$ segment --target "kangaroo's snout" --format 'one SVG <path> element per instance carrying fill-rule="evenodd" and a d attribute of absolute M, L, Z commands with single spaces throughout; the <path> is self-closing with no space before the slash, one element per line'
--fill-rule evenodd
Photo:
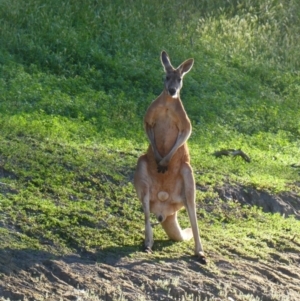
<path fill-rule="evenodd" d="M 176 89 L 174 88 L 169 88 L 169 90 L 168 91 L 171 96 L 174 96 L 176 93 Z"/>

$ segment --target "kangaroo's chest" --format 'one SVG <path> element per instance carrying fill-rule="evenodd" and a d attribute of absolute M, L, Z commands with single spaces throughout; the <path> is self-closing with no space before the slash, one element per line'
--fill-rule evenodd
<path fill-rule="evenodd" d="M 167 154 L 171 149 L 175 143 L 179 133 L 178 124 L 180 122 L 176 117 L 173 112 L 172 113 L 170 109 L 163 108 L 156 118 L 153 129 L 154 130 L 155 142 L 157 147 L 159 151 L 163 156 Z"/>

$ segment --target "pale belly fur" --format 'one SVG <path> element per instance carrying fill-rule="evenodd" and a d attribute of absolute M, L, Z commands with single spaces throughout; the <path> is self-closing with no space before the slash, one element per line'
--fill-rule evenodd
<path fill-rule="evenodd" d="M 161 217 L 163 221 L 166 217 L 167 217 L 174 214 L 184 206 L 184 195 L 182 190 L 183 186 L 182 185 L 182 181 L 177 181 L 178 185 L 176 185 L 172 186 L 173 190 L 168 192 L 164 190 L 154 191 L 152 190 L 150 201 L 150 212 L 156 215 L 157 218 Z"/>

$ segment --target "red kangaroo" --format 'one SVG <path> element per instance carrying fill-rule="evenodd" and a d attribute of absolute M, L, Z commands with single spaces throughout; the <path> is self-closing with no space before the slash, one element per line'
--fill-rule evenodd
<path fill-rule="evenodd" d="M 185 61 L 176 69 L 172 66 L 167 53 L 162 50 L 161 57 L 161 62 L 164 68 L 166 75 L 164 83 L 164 89 L 158 98 L 153 101 L 147 110 L 144 120 L 144 127 L 150 143 L 147 153 L 141 156 L 138 160 L 137 167 L 134 178 L 134 184 L 138 197 L 142 204 L 145 217 L 145 237 L 144 248 L 145 252 L 152 253 L 153 239 L 153 234 L 150 222 L 150 212 L 155 214 L 169 238 L 175 241 L 190 240 L 193 236 L 195 244 L 195 254 L 199 259 L 202 264 L 206 264 L 206 260 L 200 238 L 196 213 L 195 194 L 195 182 L 192 169 L 190 165 L 190 159 L 188 147 L 186 143 L 191 133 L 191 123 L 186 113 L 180 98 L 180 91 L 182 87 L 182 79 L 184 75 L 190 71 L 194 62 L 193 58 Z M 182 230 L 177 219 L 177 212 L 184 206 L 188 213 L 191 225 L 191 228 Z"/>

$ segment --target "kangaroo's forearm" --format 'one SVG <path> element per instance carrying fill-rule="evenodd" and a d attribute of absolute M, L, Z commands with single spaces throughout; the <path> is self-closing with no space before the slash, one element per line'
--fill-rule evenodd
<path fill-rule="evenodd" d="M 161 161 L 166 162 L 170 162 L 171 159 L 178 149 L 180 147 L 187 141 L 190 135 L 190 132 L 188 131 L 184 132 L 182 132 L 178 134 L 178 136 L 174 145 L 170 151 Z"/>
<path fill-rule="evenodd" d="M 151 145 L 154 155 L 156 162 L 158 162 L 162 160 L 162 157 L 158 151 L 155 141 L 155 136 L 153 127 L 152 127 L 147 124 L 145 129 Z"/>

